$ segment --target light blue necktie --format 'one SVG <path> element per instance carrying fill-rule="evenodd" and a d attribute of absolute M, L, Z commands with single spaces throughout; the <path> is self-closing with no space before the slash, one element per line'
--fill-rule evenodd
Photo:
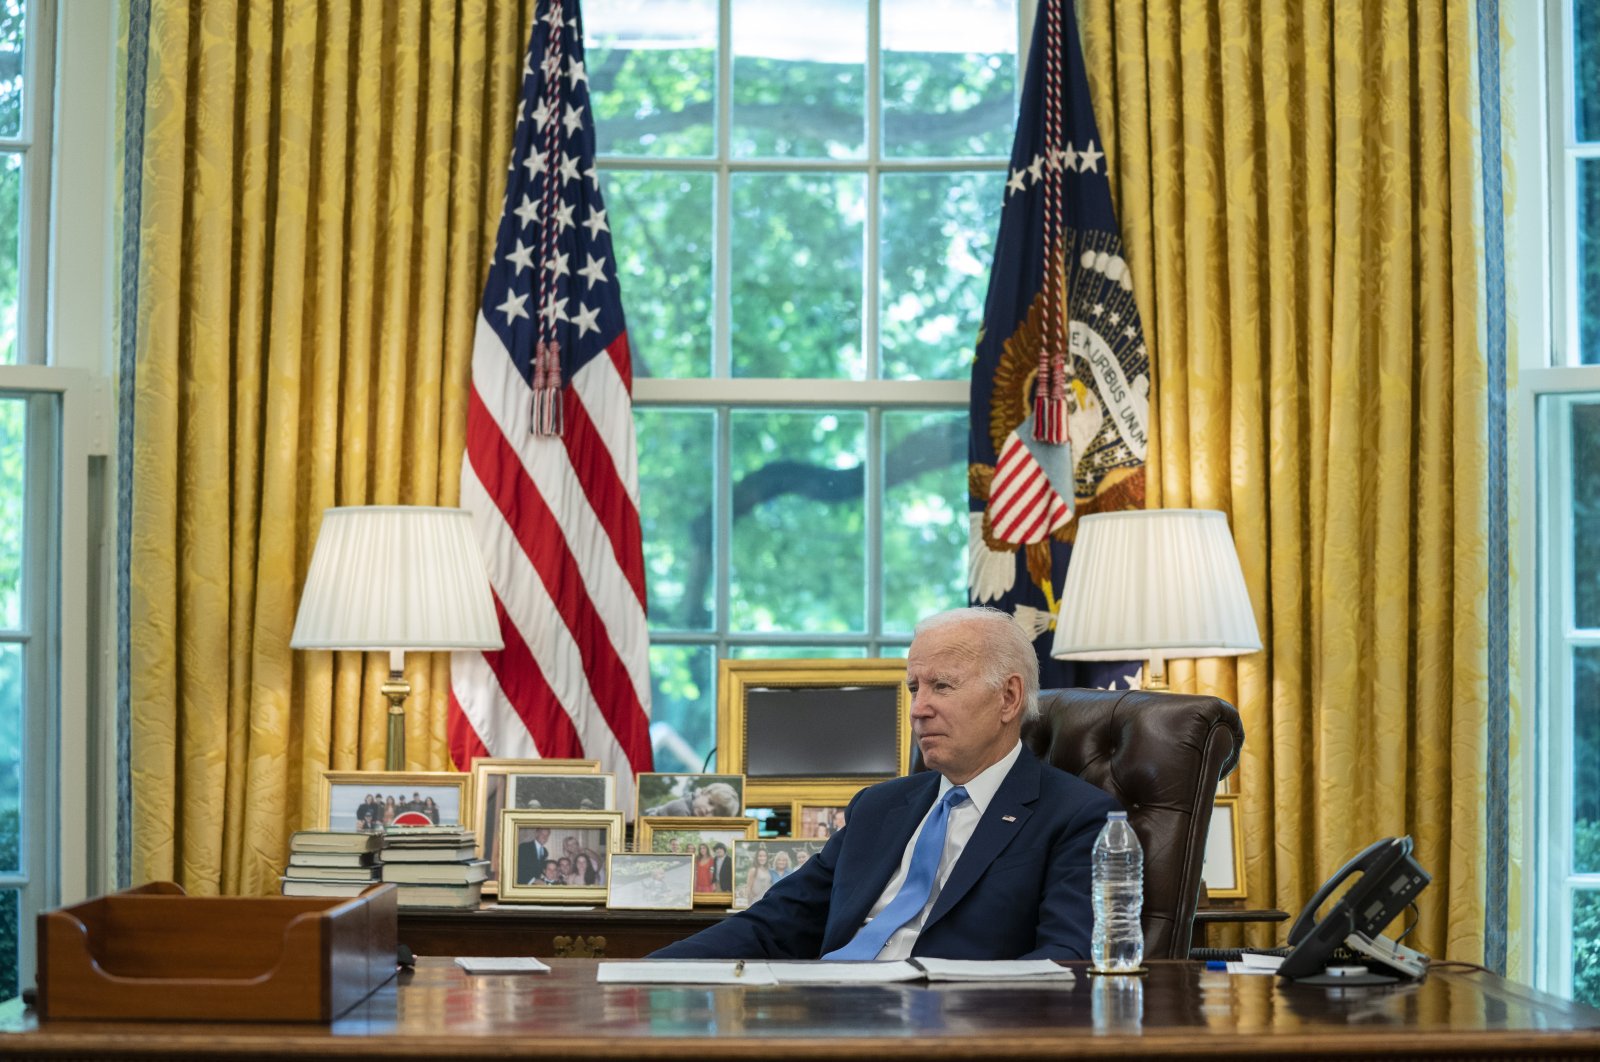
<path fill-rule="evenodd" d="M 950 809 L 968 798 L 964 787 L 957 786 L 948 791 L 936 806 L 914 844 L 907 876 L 898 892 L 879 914 L 864 925 L 851 940 L 841 947 L 822 956 L 826 960 L 874 960 L 891 935 L 919 913 L 926 904 L 937 876 L 943 851 Z"/>

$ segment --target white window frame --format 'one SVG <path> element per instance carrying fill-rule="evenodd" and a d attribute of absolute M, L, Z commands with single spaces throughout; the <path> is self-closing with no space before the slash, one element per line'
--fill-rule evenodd
<path fill-rule="evenodd" d="M 1502 127 L 1509 132 L 1507 156 L 1518 178 L 1519 200 L 1507 227 L 1507 286 L 1507 315 L 1518 363 L 1515 408 L 1517 502 L 1515 512 L 1516 621 L 1520 632 L 1516 695 L 1521 705 L 1513 768 L 1523 797 L 1520 816 L 1512 824 L 1525 883 L 1518 910 L 1526 939 L 1510 941 L 1508 974 L 1548 991 L 1569 997 L 1573 991 L 1572 898 L 1577 889 L 1600 888 L 1600 875 L 1572 873 L 1572 655 L 1575 648 L 1600 645 L 1600 631 L 1582 631 L 1572 627 L 1571 486 L 1570 401 L 1585 396 L 1600 398 L 1600 365 L 1578 365 L 1577 239 L 1572 204 L 1579 159 L 1600 157 L 1600 145 L 1577 145 L 1572 109 L 1573 59 L 1571 0 L 1546 0 L 1537 4 L 1501 5 L 1501 18 L 1511 44 L 1503 71 L 1508 97 L 1519 108 Z"/>
<path fill-rule="evenodd" d="M 881 143 L 880 9 L 877 0 L 870 0 L 867 11 L 865 148 L 861 157 L 848 159 L 742 159 L 729 155 L 732 104 L 724 90 L 731 82 L 732 53 L 730 0 L 718 4 L 718 78 L 715 155 L 677 159 L 604 154 L 598 161 L 600 170 L 709 173 L 715 186 L 711 376 L 690 378 L 639 378 L 634 381 L 635 410 L 695 409 L 715 413 L 715 479 L 717 555 L 711 628 L 701 631 L 651 630 L 652 645 L 708 646 L 719 659 L 738 647 L 777 646 L 859 648 L 868 655 L 904 650 L 910 632 L 887 632 L 882 627 L 881 521 L 884 497 L 882 416 L 886 413 L 933 411 L 965 412 L 969 406 L 970 380 L 879 380 L 880 181 L 883 174 L 1006 170 L 1010 144 L 995 158 L 899 159 L 884 154 Z M 767 411 L 862 412 L 866 417 L 866 449 L 863 455 L 866 565 L 869 573 L 863 631 L 827 636 L 805 632 L 731 632 L 727 544 L 731 539 L 731 517 L 727 509 L 731 413 Z M 864 174 L 867 212 L 863 236 L 867 250 L 862 294 L 865 379 L 763 379 L 732 376 L 731 309 L 730 183 L 736 174 L 797 171 Z M 1028 40 L 1036 5 L 1034 0 L 1018 0 L 1016 92 L 1022 89 Z"/>

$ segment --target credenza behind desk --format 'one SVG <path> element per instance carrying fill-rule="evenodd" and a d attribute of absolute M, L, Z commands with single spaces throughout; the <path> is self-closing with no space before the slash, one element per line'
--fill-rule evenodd
<path fill-rule="evenodd" d="M 1475 971 L 1435 970 L 1421 983 L 1366 989 L 1328 989 L 1280 984 L 1275 977 L 1230 975 L 1194 963 L 1154 962 L 1145 978 L 1093 978 L 1077 963 L 1077 979 L 1068 985 L 700 986 L 597 985 L 595 959 L 554 959 L 551 973 L 538 975 L 468 975 L 447 958 L 422 958 L 416 968 L 331 1025 L 152 1022 L 49 1022 L 38 1025 L 28 1016 L 0 1022 L 0 1056 L 41 1059 L 455 1059 L 540 1058 L 692 1060 L 887 1060 L 1117 1058 L 1510 1058 L 1593 1058 L 1600 1055 L 1600 1013 Z"/>
<path fill-rule="evenodd" d="M 419 955 L 454 955 L 627 958 L 643 957 L 658 948 L 688 936 L 726 917 L 726 910 L 710 909 L 676 912 L 644 912 L 598 909 L 564 909 L 525 905 L 488 906 L 472 911 L 402 909 L 399 918 L 399 940 Z M 1197 912 L 1195 945 L 1203 945 L 1206 926 L 1224 923 L 1276 922 L 1287 918 L 1283 911 L 1220 909 Z"/>

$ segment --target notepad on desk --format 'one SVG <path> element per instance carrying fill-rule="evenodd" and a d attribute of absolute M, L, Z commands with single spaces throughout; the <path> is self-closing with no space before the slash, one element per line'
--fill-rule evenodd
<path fill-rule="evenodd" d="M 695 961 L 683 962 L 652 960 L 601 963 L 598 972 L 599 983 L 640 984 L 710 984 L 755 986 L 896 984 L 926 980 L 930 982 L 1009 983 L 1034 982 L 1072 983 L 1073 972 L 1048 960 L 983 961 L 918 958 L 906 961 L 862 962 L 761 962 Z"/>

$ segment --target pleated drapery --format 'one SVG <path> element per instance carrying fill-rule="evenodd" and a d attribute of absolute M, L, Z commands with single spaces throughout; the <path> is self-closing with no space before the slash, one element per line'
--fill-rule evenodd
<path fill-rule="evenodd" d="M 1174 687 L 1214 691 L 1239 705 L 1248 735 L 1238 776 L 1250 902 L 1295 911 L 1346 858 L 1377 837 L 1412 833 L 1419 862 L 1433 874 L 1411 943 L 1434 955 L 1476 961 L 1483 955 L 1485 747 L 1487 704 L 1487 364 L 1478 336 L 1480 265 L 1475 194 L 1478 179 L 1473 6 L 1464 0 L 1082 0 L 1084 46 L 1127 252 L 1153 352 L 1155 429 L 1147 485 L 1149 506 L 1216 508 L 1229 512 L 1266 649 L 1250 657 L 1173 667 Z"/>
<path fill-rule="evenodd" d="M 386 658 L 288 650 L 298 586 L 326 506 L 456 503 L 474 319 L 503 189 L 531 0 L 323 3 L 307 0 L 175 0 L 150 5 L 140 167 L 131 547 L 131 743 L 135 880 L 174 879 L 192 892 L 274 893 L 289 833 L 317 812 L 321 770 L 382 768 L 385 708 L 374 677 Z M 447 769 L 444 729 L 449 657 L 408 654 L 408 768 Z"/>

